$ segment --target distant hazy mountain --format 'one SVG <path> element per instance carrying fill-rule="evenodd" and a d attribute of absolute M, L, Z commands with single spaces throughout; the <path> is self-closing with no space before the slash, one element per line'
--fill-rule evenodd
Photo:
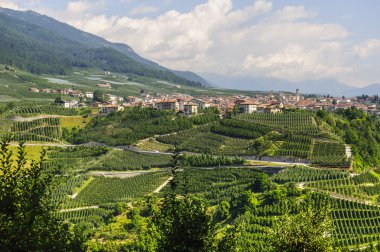
<path fill-rule="evenodd" d="M 112 43 L 100 37 L 84 32 L 66 24 L 44 15 L 31 11 L 27 11 L 23 12 L 0 8 L 0 63 L 13 65 L 30 71 L 36 73 L 55 73 L 59 74 L 64 72 L 71 67 L 95 67 L 117 72 L 131 73 L 139 75 L 147 76 L 190 85 L 208 85 L 207 81 L 194 73 L 171 70 L 160 65 L 154 62 L 143 58 L 133 51 L 131 47 L 127 45 L 119 43 Z"/>
<path fill-rule="evenodd" d="M 215 87 L 229 88 L 247 90 L 278 91 L 289 91 L 294 92 L 299 87 L 301 93 L 310 94 L 321 94 L 325 95 L 329 94 L 335 96 L 339 95 L 358 94 L 362 92 L 371 92 L 369 94 L 377 89 L 380 91 L 380 85 L 375 83 L 373 88 L 369 89 L 359 89 L 340 82 L 336 80 L 332 79 L 311 80 L 299 82 L 290 82 L 286 80 L 271 78 L 266 78 L 260 77 L 252 78 L 248 77 L 244 78 L 234 77 L 228 77 L 220 75 L 208 73 L 198 73 L 203 77 L 211 82 Z"/>
<path fill-rule="evenodd" d="M 356 88 L 348 91 L 343 94 L 346 96 L 359 96 L 364 94 L 369 95 L 380 95 L 380 84 L 378 83 L 374 83 L 362 88 Z"/>

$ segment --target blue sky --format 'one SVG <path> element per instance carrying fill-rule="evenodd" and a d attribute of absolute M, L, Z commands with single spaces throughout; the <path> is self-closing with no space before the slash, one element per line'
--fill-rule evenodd
<path fill-rule="evenodd" d="M 380 7 L 380 1 L 374 0 L 284 0 L 273 0 L 273 9 L 277 10 L 289 5 L 302 5 L 318 11 L 319 13 L 318 21 L 323 22 L 335 22 L 343 24 L 348 29 L 354 33 L 359 38 L 371 38 L 374 36 L 379 36 L 380 32 L 376 24 L 380 24 L 380 17 L 379 13 Z M 173 9 L 182 12 L 187 12 L 192 10 L 195 6 L 205 2 L 204 0 L 164 0 L 160 1 L 154 0 L 117 0 L 108 2 L 106 8 L 102 8 L 101 12 L 107 15 L 117 15 L 121 16 L 128 15 L 132 11 L 140 6 L 149 6 L 157 8 L 151 12 L 138 14 L 132 16 L 141 17 L 156 17 L 165 12 Z M 54 0 L 56 1 L 43 0 L 37 1 L 23 0 L 7 2 L 13 2 L 22 8 L 31 9 L 47 8 L 58 11 L 66 8 L 70 0 Z M 233 0 L 234 9 L 240 9 L 252 4 L 252 0 Z M 92 0 L 87 2 L 97 3 L 97 1 Z"/>
<path fill-rule="evenodd" d="M 217 73 L 225 75 L 272 77 L 298 81 L 313 79 L 335 79 L 354 86 L 361 86 L 380 81 L 380 30 L 378 26 L 380 22 L 380 1 L 376 0 L 255 0 L 164 0 L 160 1 L 146 0 L 59 0 L 55 1 L 41 0 L 0 0 L 0 6 L 21 10 L 30 9 L 53 17 L 83 30 L 103 37 L 111 41 L 126 43 L 143 56 L 175 69 Z"/>

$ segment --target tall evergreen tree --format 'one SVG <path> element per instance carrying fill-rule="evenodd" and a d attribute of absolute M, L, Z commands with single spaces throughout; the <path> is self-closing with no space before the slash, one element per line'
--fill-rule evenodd
<path fill-rule="evenodd" d="M 184 198 L 176 194 L 177 183 L 178 161 L 180 153 L 175 150 L 172 160 L 171 170 L 173 178 L 170 183 L 171 191 L 165 196 L 164 201 L 153 220 L 158 229 L 159 234 L 158 245 L 159 251 L 172 251 L 191 252 L 212 251 L 213 235 L 212 217 L 207 212 L 207 205 L 200 199 L 194 196 L 186 195 Z"/>

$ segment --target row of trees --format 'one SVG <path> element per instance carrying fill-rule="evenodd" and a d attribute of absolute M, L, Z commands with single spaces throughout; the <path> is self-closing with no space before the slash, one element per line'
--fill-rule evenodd
<path fill-rule="evenodd" d="M 53 179 L 57 173 L 54 171 L 48 171 L 44 170 L 43 161 L 45 157 L 44 151 L 41 155 L 39 162 L 30 162 L 26 157 L 25 146 L 21 143 L 17 150 L 17 154 L 13 153 L 10 148 L 8 142 L 2 142 L 0 148 L 0 240 L 0 247 L 2 251 L 78 251 L 82 249 L 83 238 L 80 231 L 71 229 L 69 225 L 52 216 L 55 207 L 51 202 L 49 198 L 51 191 Z"/>
<path fill-rule="evenodd" d="M 189 194 L 179 195 L 176 192 L 177 185 L 176 180 L 178 169 L 178 154 L 175 154 L 172 163 L 172 169 L 173 179 L 170 185 L 171 190 L 166 194 L 164 200 L 157 211 L 153 214 L 153 223 L 158 227 L 157 242 L 158 251 L 239 251 L 237 241 L 242 234 L 239 226 L 227 229 L 222 239 L 218 238 L 216 234 L 217 224 L 213 218 L 209 213 L 207 203 L 201 199 Z M 273 251 L 332 251 L 331 228 L 331 223 L 329 217 L 329 207 L 317 209 L 313 206 L 310 200 L 303 209 L 297 214 L 286 214 L 280 218 L 269 234 L 270 240 L 268 247 L 272 247 Z M 257 197 L 252 191 L 248 190 L 243 192 L 236 200 L 234 204 L 237 214 L 244 214 L 245 212 L 254 211 L 255 207 L 259 204 Z M 224 201 L 219 204 L 218 211 L 218 217 L 224 219 L 228 218 L 231 210 L 231 205 L 228 201 Z M 268 190 L 266 176 L 261 177 L 263 178 L 255 185 L 256 190 L 264 191 Z M 295 191 L 288 189 L 289 193 Z M 272 199 L 277 201 L 277 196 Z"/>
<path fill-rule="evenodd" d="M 136 143 L 139 140 L 158 135 L 166 134 L 190 129 L 195 125 L 200 125 L 215 121 L 218 117 L 214 110 L 208 110 L 201 115 L 191 117 L 185 117 L 176 115 L 171 111 L 160 111 L 153 109 L 136 107 L 132 108 L 128 108 L 122 112 L 114 113 L 101 117 L 94 117 L 88 125 L 83 129 L 74 129 L 71 131 L 64 131 L 64 138 L 70 142 L 77 143 L 83 143 L 93 141 L 102 142 L 111 145 L 128 145 Z"/>
<path fill-rule="evenodd" d="M 80 251 L 85 249 L 84 238 L 79 230 L 74 229 L 53 216 L 56 207 L 48 200 L 54 182 L 53 178 L 58 174 L 53 170 L 45 170 L 43 164 L 44 156 L 43 152 L 39 162 L 29 162 L 25 157 L 25 147 L 21 143 L 16 155 L 11 152 L 7 142 L 3 142 L 0 147 L 0 224 L 0 246 L 3 251 Z M 216 232 L 218 224 L 210 213 L 208 204 L 200 198 L 187 193 L 181 195 L 177 194 L 177 175 L 179 166 L 179 154 L 177 153 L 172 157 L 171 168 L 173 179 L 170 184 L 170 190 L 164 196 L 163 200 L 157 199 L 153 204 L 149 203 L 151 217 L 149 222 L 143 224 L 141 215 L 136 208 L 130 212 L 133 226 L 138 227 L 139 232 L 139 238 L 133 246 L 135 250 L 142 251 L 236 251 L 241 245 L 236 242 L 245 238 L 245 231 L 240 230 L 242 224 L 236 225 L 222 233 L 222 238 L 218 237 Z M 310 206 L 296 214 L 282 216 L 268 234 L 269 240 L 268 246 L 272 247 L 274 251 L 331 251 L 331 240 L 329 235 L 330 225 L 327 209 L 318 209 Z M 246 190 L 232 203 L 227 201 L 220 204 L 218 208 L 219 217 L 223 219 L 228 218 L 233 208 L 239 214 L 245 214 L 254 211 L 259 202 L 255 194 L 251 190 Z M 271 204 L 280 199 L 277 192 L 267 191 L 269 199 L 275 200 Z M 259 183 L 251 188 L 265 192 L 267 183 Z"/>
<path fill-rule="evenodd" d="M 335 113 L 329 113 L 325 111 L 321 111 L 317 112 L 317 116 L 325 122 L 329 124 L 334 132 L 335 133 L 343 138 L 346 143 L 351 145 L 353 151 L 355 168 L 359 170 L 378 166 L 380 163 L 380 122 L 377 116 L 368 115 L 363 111 L 356 108 L 349 108 L 351 109 L 339 110 Z"/>
<path fill-rule="evenodd" d="M 193 167 L 203 167 L 214 166 L 235 165 L 240 165 L 244 164 L 245 160 L 242 158 L 237 157 L 233 158 L 229 158 L 225 156 L 214 157 L 213 155 L 207 154 L 203 154 L 198 156 L 196 155 L 184 155 L 182 159 L 184 164 L 185 165 Z"/>

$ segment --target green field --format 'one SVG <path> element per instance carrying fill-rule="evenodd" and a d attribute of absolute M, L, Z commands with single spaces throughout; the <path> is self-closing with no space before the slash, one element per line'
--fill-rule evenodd
<path fill-rule="evenodd" d="M 115 171 L 136 170 L 155 168 L 164 167 L 169 167 L 170 163 L 171 156 L 167 155 L 153 154 L 143 154 L 130 151 L 114 150 L 107 155 L 105 155 L 99 158 L 98 162 L 89 168 L 91 170 L 104 170 L 106 171 L 111 170 Z"/>
<path fill-rule="evenodd" d="M 75 200 L 80 201 L 85 205 L 96 205 L 109 203 L 126 202 L 135 200 L 151 193 L 167 180 L 169 177 L 167 172 L 153 172 L 144 174 L 125 179 L 117 178 L 96 178 L 86 187 L 78 195 Z"/>
<path fill-rule="evenodd" d="M 252 122 L 245 120 L 240 127 L 235 127 L 240 119 L 236 118 L 223 121 L 213 121 L 198 125 L 194 124 L 189 129 L 160 136 L 155 136 L 139 144 L 150 150 L 169 151 L 176 145 L 180 150 L 218 155 L 236 156 L 255 155 L 262 153 L 275 156 L 308 158 L 316 165 L 329 167 L 328 169 L 308 167 L 289 167 L 274 175 L 269 176 L 257 169 L 249 166 L 229 164 L 229 168 L 223 167 L 227 157 L 203 155 L 177 163 L 182 167 L 177 172 L 175 181 L 177 194 L 181 196 L 192 194 L 207 202 L 209 212 L 217 222 L 216 231 L 220 236 L 228 226 L 247 226 L 240 237 L 236 238 L 242 248 L 259 248 L 264 252 L 269 241 L 269 232 L 276 221 L 288 211 L 296 213 L 302 209 L 305 198 L 312 196 L 316 209 L 328 203 L 330 210 L 329 215 L 333 224 L 332 236 L 334 248 L 353 248 L 358 245 L 363 246 L 379 242 L 378 231 L 380 207 L 380 175 L 373 171 L 352 176 L 347 170 L 331 169 L 331 167 L 346 167 L 343 158 L 345 145 L 323 131 L 317 132 L 309 128 L 302 128 L 303 122 L 308 120 L 309 114 L 297 116 L 300 122 L 298 127 L 290 128 L 276 122 L 277 116 L 270 116 L 276 123 L 272 125 L 264 117 Z M 139 239 L 137 234 L 128 234 L 129 227 L 119 228 L 117 215 L 130 211 L 127 203 L 131 202 L 144 213 L 147 222 L 151 217 L 146 211 L 147 199 L 156 199 L 159 207 L 160 201 L 171 189 L 167 186 L 153 196 L 153 192 L 166 182 L 171 175 L 168 169 L 171 164 L 172 156 L 158 153 L 141 153 L 102 146 L 48 147 L 48 158 L 45 165 L 50 169 L 59 169 L 57 180 L 59 186 L 53 193 L 53 201 L 59 205 L 56 216 L 81 227 L 98 239 L 105 239 L 102 232 L 114 224 L 127 240 Z M 33 119 L 9 124 L 4 120 L 1 128 L 16 132 L 41 135 L 52 138 L 56 133 L 36 129 L 53 127 L 62 128 L 62 118 Z M 242 196 L 248 191 L 253 194 L 255 207 L 246 212 L 246 207 L 241 206 Z M 67 126 L 78 127 L 83 118 L 79 116 L 65 116 Z M 222 218 L 220 211 L 221 203 L 230 205 L 229 213 Z M 118 122 L 133 128 L 146 122 L 136 122 L 122 121 L 123 117 Z M 41 147 L 31 146 L 29 157 L 36 158 Z M 108 237 L 118 236 L 115 230 L 108 230 Z M 158 113 L 158 117 L 171 115 Z M 191 162 L 201 167 L 193 168 Z M 269 167 L 276 164 L 266 163 Z M 278 115 L 283 120 L 287 117 Z"/>
<path fill-rule="evenodd" d="M 289 112 L 281 114 L 251 114 L 253 115 L 241 114 L 237 115 L 232 119 L 226 119 L 204 126 L 190 129 L 183 131 L 179 134 L 173 134 L 156 137 L 156 140 L 162 143 L 178 146 L 179 150 L 202 153 L 208 153 L 217 155 L 240 156 L 262 156 L 292 158 L 298 158 L 302 160 L 307 160 L 316 166 L 337 167 L 342 167 L 346 168 L 350 167 L 350 160 L 345 157 L 345 147 L 342 141 L 336 140 L 336 136 L 326 129 L 318 127 L 312 113 L 300 112 Z"/>
<path fill-rule="evenodd" d="M 81 128 L 85 127 L 87 123 L 91 120 L 91 117 L 75 116 L 72 116 L 68 117 L 60 117 L 60 126 L 63 128 L 67 128 L 71 129 L 76 127 L 77 128 Z"/>
<path fill-rule="evenodd" d="M 35 94 L 28 89 L 33 88 L 37 88 L 41 89 L 45 88 L 54 89 L 70 88 L 84 92 L 89 91 L 101 90 L 103 89 L 96 87 L 96 84 L 110 82 L 114 87 L 109 90 L 103 90 L 115 95 L 126 97 L 130 95 L 139 95 L 141 90 L 153 93 L 187 93 L 193 95 L 239 95 L 243 93 L 248 95 L 265 94 L 265 92 L 259 92 L 219 89 L 213 88 L 193 87 L 162 81 L 157 79 L 134 75 L 127 76 L 127 75 L 115 73 L 108 75 L 102 71 L 95 69 L 87 69 L 75 68 L 64 75 L 54 76 L 56 75 L 36 75 L 16 69 L 16 71 L 4 70 L 5 65 L 0 65 L 0 102 L 13 102 L 23 104 L 29 104 L 52 103 L 58 94 L 40 92 Z M 75 98 L 63 95 L 61 99 L 73 99 Z"/>

